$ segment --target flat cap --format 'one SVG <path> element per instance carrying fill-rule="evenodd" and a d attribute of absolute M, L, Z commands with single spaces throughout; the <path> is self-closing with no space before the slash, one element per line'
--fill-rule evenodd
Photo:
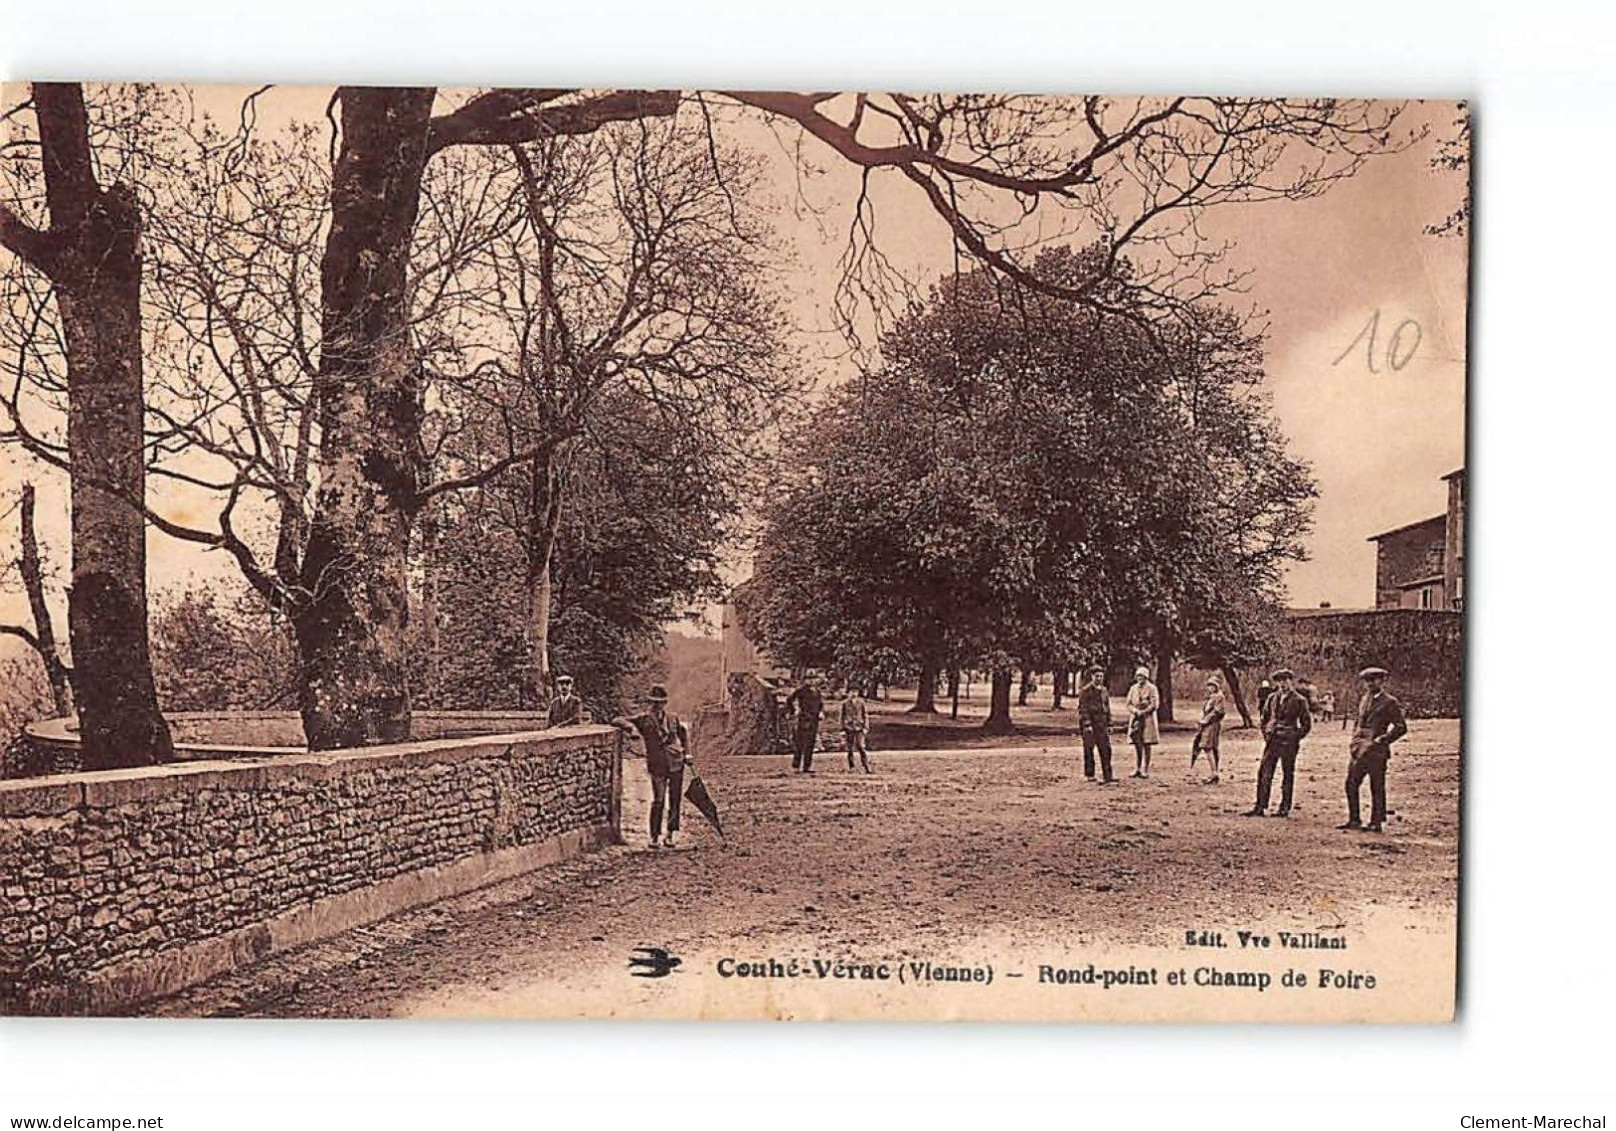
<path fill-rule="evenodd" d="M 1280 668 L 1270 672 L 1270 679 L 1278 680 L 1279 679 L 1290 679 L 1294 678 L 1294 673 L 1289 668 Z"/>
<path fill-rule="evenodd" d="M 1380 678 L 1385 678 L 1388 674 L 1386 669 L 1376 666 L 1371 666 L 1363 669 L 1359 674 L 1359 679 Z"/>

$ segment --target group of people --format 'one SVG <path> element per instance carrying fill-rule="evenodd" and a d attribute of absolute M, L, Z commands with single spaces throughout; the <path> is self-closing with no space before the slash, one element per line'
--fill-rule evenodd
<path fill-rule="evenodd" d="M 815 679 L 811 674 L 788 696 L 783 709 L 792 720 L 792 768 L 796 771 L 811 774 L 814 755 L 818 745 L 818 735 L 824 712 L 824 699 Z M 868 752 L 867 739 L 869 728 L 867 705 L 857 684 L 849 683 L 839 709 L 839 720 L 846 752 L 848 771 L 854 771 L 856 756 L 865 773 L 872 773 Z"/>
<path fill-rule="evenodd" d="M 1386 815 L 1386 776 L 1392 744 L 1408 732 L 1401 703 L 1385 689 L 1386 670 L 1370 666 L 1359 674 L 1365 690 L 1359 703 L 1345 784 L 1349 817 L 1341 829 L 1382 832 Z M 1255 804 L 1245 815 L 1287 818 L 1293 806 L 1296 765 L 1302 742 L 1312 728 L 1314 701 L 1297 687 L 1294 672 L 1281 667 L 1264 680 L 1269 692 L 1261 697 L 1260 710 L 1264 750 L 1257 777 Z M 1076 697 L 1085 778 L 1103 785 L 1115 784 L 1111 738 L 1112 708 L 1105 667 L 1090 667 Z M 1127 737 L 1135 752 L 1134 778 L 1149 779 L 1153 748 L 1161 742 L 1158 715 L 1160 693 L 1147 668 L 1138 667 L 1126 696 Z M 792 719 L 793 770 L 811 774 L 825 702 L 815 680 L 810 676 L 786 699 L 785 710 Z M 1191 770 L 1203 756 L 1209 769 L 1208 785 L 1220 781 L 1220 739 L 1227 706 L 1221 681 L 1215 674 L 1206 681 L 1206 695 L 1191 750 Z M 871 772 L 866 741 L 869 728 L 867 707 L 857 686 L 850 686 L 839 710 L 849 772 L 859 758 L 865 772 Z M 1370 819 L 1366 826 L 1360 816 L 1361 791 L 1366 779 L 1371 793 Z M 1269 812 L 1276 772 L 1282 777 L 1279 805 Z"/>
<path fill-rule="evenodd" d="M 1079 731 L 1083 745 L 1085 778 L 1106 786 L 1115 783 L 1110 732 L 1112 715 L 1106 668 L 1099 666 L 1089 668 L 1077 694 Z M 1138 667 L 1125 699 L 1128 716 L 1126 734 L 1135 752 L 1136 763 L 1132 778 L 1149 779 L 1153 747 L 1161 742 L 1158 720 L 1160 693 L 1147 668 Z M 1206 755 L 1212 771 L 1207 783 L 1219 781 L 1219 740 L 1225 709 L 1220 681 L 1214 676 L 1207 681 L 1208 694 L 1192 749 L 1192 769 L 1202 753 Z M 1100 776 L 1096 779 L 1096 754 Z"/>
<path fill-rule="evenodd" d="M 1382 832 L 1386 816 L 1386 777 L 1392 744 L 1408 732 L 1402 704 L 1384 688 L 1388 673 L 1381 667 L 1367 667 L 1359 673 L 1364 690 L 1358 706 L 1345 782 L 1348 816 L 1340 829 Z M 1312 728 L 1313 703 L 1296 688 L 1294 672 L 1282 667 L 1269 675 L 1270 693 L 1262 698 L 1260 708 L 1264 750 L 1257 777 L 1255 803 L 1245 816 L 1287 818 L 1293 806 L 1295 769 L 1302 742 Z M 1110 735 L 1111 707 L 1104 667 L 1091 668 L 1078 695 L 1079 730 L 1083 741 L 1085 778 L 1095 780 L 1098 753 L 1101 784 L 1114 784 Z M 1161 741 L 1157 717 L 1161 696 L 1147 669 L 1140 666 L 1126 696 L 1127 734 L 1136 754 L 1135 778 L 1149 778 L 1152 748 Z M 1209 784 L 1219 781 L 1220 737 L 1226 710 L 1221 681 L 1214 675 L 1206 681 L 1206 696 L 1191 751 L 1191 769 L 1204 754 L 1210 769 Z M 1361 820 L 1361 791 L 1367 779 L 1372 797 L 1369 824 Z M 1269 812 L 1276 770 L 1282 774 L 1279 806 Z"/>
<path fill-rule="evenodd" d="M 1392 744 L 1408 732 L 1402 704 L 1384 688 L 1388 673 L 1381 667 L 1367 667 L 1359 673 L 1364 690 L 1358 706 L 1345 782 L 1348 816 L 1340 829 L 1382 832 L 1387 813 L 1386 780 Z M 1261 699 L 1260 711 L 1264 750 L 1257 777 L 1255 803 L 1245 816 L 1287 818 L 1293 806 L 1295 770 L 1302 742 L 1311 731 L 1313 707 L 1309 697 L 1296 690 L 1294 672 L 1282 667 L 1269 675 L 1272 692 Z M 667 709 L 667 690 L 658 684 L 650 689 L 645 712 L 613 719 L 611 724 L 642 739 L 653 793 L 650 817 L 651 845 L 672 847 L 679 829 L 685 767 L 692 765 L 688 728 Z M 1085 778 L 1103 785 L 1114 785 L 1111 700 L 1105 667 L 1090 667 L 1076 697 Z M 1146 667 L 1139 667 L 1126 696 L 1127 736 L 1135 752 L 1134 778 L 1149 779 L 1152 749 L 1161 742 L 1157 714 L 1161 696 Z M 786 700 L 785 709 L 792 720 L 792 768 L 811 775 L 826 702 L 816 680 L 809 676 Z M 1221 729 L 1226 710 L 1222 682 L 1214 675 L 1206 681 L 1206 695 L 1191 750 L 1191 770 L 1204 755 L 1210 770 L 1207 784 L 1219 782 Z M 857 762 L 870 774 L 868 707 L 856 685 L 850 685 L 838 713 L 850 773 Z M 559 676 L 547 719 L 550 727 L 575 725 L 588 719 L 569 676 Z M 1367 780 L 1372 804 L 1367 825 L 1361 819 L 1361 791 Z M 1279 805 L 1269 812 L 1275 773 L 1282 775 Z"/>

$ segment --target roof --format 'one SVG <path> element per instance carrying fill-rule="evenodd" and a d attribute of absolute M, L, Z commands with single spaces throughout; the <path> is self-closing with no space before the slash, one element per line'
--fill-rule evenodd
<path fill-rule="evenodd" d="M 1443 574 L 1435 574 L 1414 580 L 1398 583 L 1397 588 L 1404 590 L 1416 589 L 1425 586 L 1443 582 L 1445 579 Z"/>
<path fill-rule="evenodd" d="M 1426 519 L 1413 522 L 1370 536 L 1367 540 L 1374 542 L 1424 526 L 1439 523 L 1446 524 L 1447 514 L 1443 513 Z"/>
<path fill-rule="evenodd" d="M 1453 471 L 1442 477 L 1444 481 L 1453 479 L 1465 475 L 1465 467 L 1461 467 L 1454 471 Z"/>

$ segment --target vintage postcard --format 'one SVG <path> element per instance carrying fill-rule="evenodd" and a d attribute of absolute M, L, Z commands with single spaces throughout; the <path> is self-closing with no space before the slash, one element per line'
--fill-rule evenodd
<path fill-rule="evenodd" d="M 0 1008 L 12 1014 L 338 1017 L 1447 1022 L 1456 1010 L 1465 585 L 1469 108 L 1461 103 L 1330 98 L 145 85 L 6 84 L 0 222 Z"/>

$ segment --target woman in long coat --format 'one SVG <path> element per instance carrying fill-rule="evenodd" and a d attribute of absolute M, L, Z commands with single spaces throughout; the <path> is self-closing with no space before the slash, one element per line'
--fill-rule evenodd
<path fill-rule="evenodd" d="M 1211 767 L 1211 775 L 1206 784 L 1216 784 L 1219 780 L 1219 768 L 1221 723 L 1226 713 L 1225 702 L 1220 682 L 1214 675 L 1206 681 L 1207 698 L 1204 704 L 1198 730 L 1192 746 L 1191 770 L 1200 754 L 1206 754 Z"/>
<path fill-rule="evenodd" d="M 1136 750 L 1136 770 L 1132 776 L 1136 778 L 1149 778 L 1151 747 L 1159 742 L 1157 711 L 1160 701 L 1159 692 L 1155 684 L 1150 681 L 1148 668 L 1140 667 L 1136 669 L 1134 684 L 1130 688 L 1126 700 L 1130 715 L 1128 735 Z"/>

